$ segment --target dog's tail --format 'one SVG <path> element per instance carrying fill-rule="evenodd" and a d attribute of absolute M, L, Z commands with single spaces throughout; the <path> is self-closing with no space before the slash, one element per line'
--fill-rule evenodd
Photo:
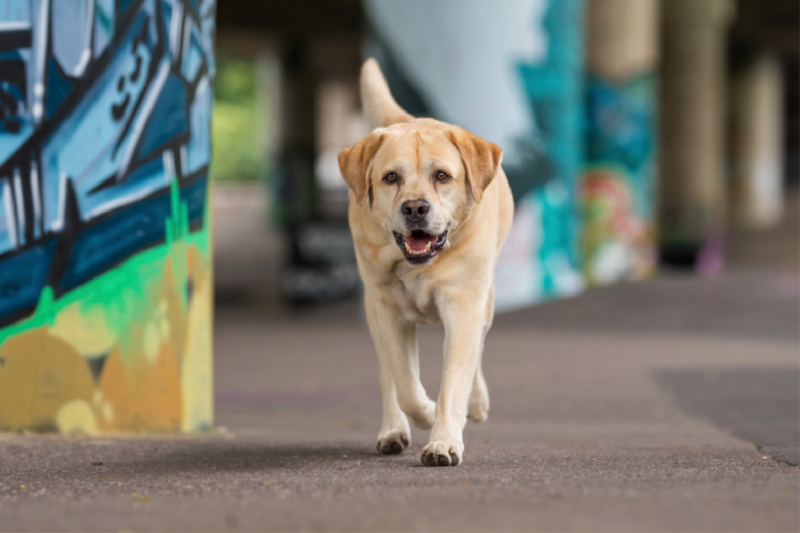
<path fill-rule="evenodd" d="M 371 128 L 384 127 L 397 123 L 410 121 L 414 118 L 400 107 L 393 98 L 386 81 L 376 60 L 372 58 L 366 60 L 361 69 L 360 86 L 362 102 L 366 118 Z"/>

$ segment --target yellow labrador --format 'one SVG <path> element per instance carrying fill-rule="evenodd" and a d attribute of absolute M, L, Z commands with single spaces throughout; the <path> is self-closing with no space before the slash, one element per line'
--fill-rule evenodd
<path fill-rule="evenodd" d="M 426 118 L 415 119 L 400 108 L 391 95 L 377 62 L 371 59 L 362 66 L 361 91 L 365 113 L 375 131 L 338 155 L 341 172 L 350 189 L 349 222 L 354 240 L 359 271 L 364 282 L 366 317 L 379 359 L 383 417 L 376 448 L 383 453 L 401 453 L 410 443 L 409 420 L 421 429 L 432 428 L 429 442 L 422 451 L 422 463 L 429 466 L 455 466 L 461 462 L 464 448 L 462 434 L 467 418 L 476 422 L 486 421 L 489 407 L 488 390 L 480 367 L 484 340 L 494 314 L 494 268 L 510 227 L 514 206 L 507 179 L 501 167 L 501 148 L 456 126 Z M 442 386 L 436 403 L 429 399 L 420 381 L 416 326 L 443 326 L 446 333 Z"/>

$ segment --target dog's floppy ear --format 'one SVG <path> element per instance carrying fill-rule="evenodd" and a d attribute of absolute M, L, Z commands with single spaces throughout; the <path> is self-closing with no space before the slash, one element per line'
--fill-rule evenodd
<path fill-rule="evenodd" d="M 466 175 L 472 196 L 476 202 L 480 203 L 484 191 L 496 175 L 502 161 L 502 150 L 499 146 L 458 127 L 447 131 L 448 139 L 456 146 L 459 151 L 466 171 Z"/>
<path fill-rule="evenodd" d="M 384 134 L 372 133 L 357 143 L 341 151 L 338 157 L 339 164 L 342 176 L 355 195 L 357 205 L 362 208 L 367 202 L 369 188 L 369 176 L 372 170 L 372 165 L 376 152 L 383 142 Z"/>

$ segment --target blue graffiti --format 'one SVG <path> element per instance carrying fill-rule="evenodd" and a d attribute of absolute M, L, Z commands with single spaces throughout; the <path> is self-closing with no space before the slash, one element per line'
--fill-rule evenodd
<path fill-rule="evenodd" d="M 0 326 L 30 314 L 43 288 L 49 285 L 58 297 L 145 248 L 165 241 L 165 221 L 170 214 L 170 185 L 177 179 L 193 230 L 203 226 L 210 145 L 211 80 L 214 74 L 213 52 L 215 0 L 5 0 L 0 7 Z"/>
<path fill-rule="evenodd" d="M 653 73 L 642 73 L 622 82 L 613 82 L 596 77 L 588 77 L 586 92 L 586 117 L 585 132 L 586 160 L 590 165 L 624 169 L 632 192 L 632 199 L 639 214 L 649 220 L 653 211 L 656 136 L 656 79 Z"/>
<path fill-rule="evenodd" d="M 581 83 L 583 54 L 583 23 L 581 19 L 584 8 L 583 0 L 560 0 L 550 4 L 544 20 L 544 28 L 549 39 L 547 59 L 539 64 L 521 63 L 517 65 L 519 76 L 533 112 L 532 121 L 535 125 L 532 139 L 527 140 L 528 144 L 541 143 L 546 154 L 549 183 L 539 184 L 533 175 L 530 180 L 538 186 L 526 192 L 524 196 L 537 198 L 542 207 L 543 239 L 535 260 L 543 269 L 542 291 L 545 297 L 555 296 L 562 293 L 557 278 L 566 274 L 572 276 L 579 263 L 577 242 L 580 229 L 580 220 L 575 208 L 581 165 L 583 88 Z"/>

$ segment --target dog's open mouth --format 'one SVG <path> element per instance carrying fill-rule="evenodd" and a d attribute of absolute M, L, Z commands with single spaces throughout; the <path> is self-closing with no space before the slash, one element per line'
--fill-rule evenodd
<path fill-rule="evenodd" d="M 410 235 L 403 235 L 397 232 L 393 232 L 398 245 L 403 252 L 406 259 L 413 264 L 419 264 L 424 263 L 436 256 L 439 251 L 443 248 L 447 240 L 447 231 L 439 235 L 431 235 L 421 230 L 413 230 Z"/>

